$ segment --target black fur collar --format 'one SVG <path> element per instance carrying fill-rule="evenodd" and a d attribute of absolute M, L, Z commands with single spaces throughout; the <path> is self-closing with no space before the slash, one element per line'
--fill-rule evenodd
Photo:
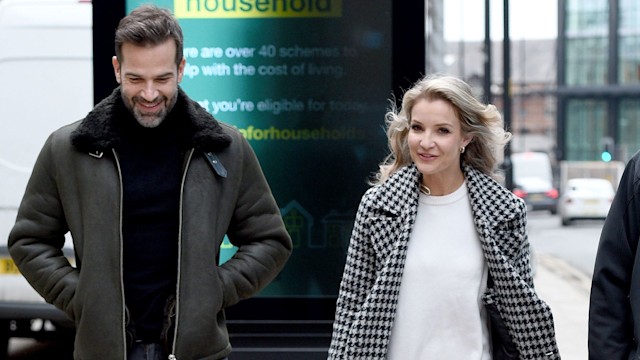
<path fill-rule="evenodd" d="M 116 123 L 115 118 L 118 114 L 118 109 L 123 107 L 119 86 L 110 95 L 95 106 L 72 133 L 71 138 L 72 143 L 78 150 L 87 152 L 106 151 L 118 145 L 121 140 L 120 130 Z M 176 112 L 181 118 L 185 125 L 186 143 L 190 146 L 205 151 L 218 151 L 227 147 L 231 141 L 230 136 L 224 132 L 217 120 L 196 102 L 192 100 L 179 87 L 177 102 L 172 112 Z"/>

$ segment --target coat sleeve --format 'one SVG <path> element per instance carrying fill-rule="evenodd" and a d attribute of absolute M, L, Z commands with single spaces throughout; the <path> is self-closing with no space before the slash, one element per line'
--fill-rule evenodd
<path fill-rule="evenodd" d="M 292 240 L 286 229 L 278 206 L 269 186 L 254 152 L 244 137 L 239 136 L 240 148 L 241 175 L 239 181 L 239 188 L 232 219 L 228 232 L 229 239 L 238 249 L 234 256 L 220 267 L 220 277 L 225 287 L 224 300 L 224 305 L 229 306 L 254 295 L 267 286 L 282 270 L 292 251 Z"/>
<path fill-rule="evenodd" d="M 370 229 L 366 224 L 369 211 L 367 207 L 367 193 L 362 199 L 357 213 L 350 241 L 338 295 L 333 330 L 328 359 L 346 359 L 349 339 L 349 333 L 356 315 L 362 306 L 375 281 L 375 251 L 369 240 Z"/>
<path fill-rule="evenodd" d="M 634 268 L 639 235 L 640 207 L 638 195 L 639 169 L 637 165 L 637 154 L 627 165 L 602 230 L 594 268 L 590 298 L 588 344 L 590 359 L 628 359 L 635 345 L 633 325 L 634 315 L 632 311 L 629 298 L 637 300 L 638 284 L 632 284 L 633 273 L 639 270 Z M 639 279 L 636 273 L 635 280 Z M 636 313 L 635 320 L 639 319 Z"/>
<path fill-rule="evenodd" d="M 78 278 L 78 271 L 72 266 L 62 252 L 68 227 L 56 185 L 55 161 L 52 150 L 54 139 L 53 135 L 47 139 L 36 162 L 18 211 L 16 222 L 9 235 L 8 244 L 9 252 L 20 271 L 30 284 L 47 302 L 51 303 L 68 314 L 73 315 L 71 304 Z"/>

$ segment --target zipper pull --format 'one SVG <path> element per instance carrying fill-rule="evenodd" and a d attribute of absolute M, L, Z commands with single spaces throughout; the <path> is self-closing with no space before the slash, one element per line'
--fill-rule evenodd
<path fill-rule="evenodd" d="M 172 354 L 171 353 L 168 357 L 168 360 L 177 360 L 176 356 Z"/>

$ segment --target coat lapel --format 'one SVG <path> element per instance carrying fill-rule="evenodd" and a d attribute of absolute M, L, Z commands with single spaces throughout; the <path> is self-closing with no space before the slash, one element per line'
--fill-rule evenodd
<path fill-rule="evenodd" d="M 494 237 L 494 230 L 502 223 L 512 220 L 517 214 L 515 210 L 518 206 L 517 201 L 513 195 L 495 180 L 468 165 L 464 165 L 463 170 L 465 174 L 469 194 L 469 198 L 474 217 L 475 224 L 482 242 L 485 243 Z"/>
<path fill-rule="evenodd" d="M 380 236 L 380 251 L 387 251 L 400 245 L 398 242 L 407 242 L 416 217 L 418 205 L 420 175 L 415 165 L 412 164 L 399 170 L 380 186 L 370 199 L 373 212 L 371 215 L 379 221 L 385 221 L 378 227 L 386 235 L 397 234 L 390 237 Z M 497 246 L 496 229 L 500 228 L 502 224 L 511 221 L 517 215 L 518 201 L 511 192 L 507 190 L 494 179 L 470 166 L 463 164 L 463 169 L 469 194 L 469 198 L 477 231 L 482 243 L 490 248 Z"/>
<path fill-rule="evenodd" d="M 418 198 L 419 174 L 415 166 L 411 165 L 396 172 L 391 177 L 372 192 L 369 217 L 370 224 L 372 229 L 373 244 L 380 259 L 387 259 L 378 263 L 379 266 L 388 266 L 389 262 L 393 262 L 395 267 L 402 269 L 409 237 L 416 217 L 418 205 Z"/>
<path fill-rule="evenodd" d="M 416 206 L 418 201 L 419 174 L 415 165 L 410 165 L 399 170 L 392 175 L 389 179 L 379 186 L 378 190 L 372 198 L 372 208 L 398 216 L 405 212 L 410 211 L 409 208 Z"/>

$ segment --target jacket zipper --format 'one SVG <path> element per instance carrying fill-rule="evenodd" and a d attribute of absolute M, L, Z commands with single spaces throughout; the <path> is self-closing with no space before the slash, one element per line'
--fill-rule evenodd
<path fill-rule="evenodd" d="M 123 268 L 123 232 L 122 228 L 123 214 L 122 215 L 123 207 L 123 187 L 122 172 L 121 167 L 117 153 L 115 149 L 112 149 L 118 174 L 119 182 L 120 193 L 119 206 L 119 243 L 120 250 L 119 257 L 120 272 L 121 294 L 121 299 L 123 306 L 121 322 L 122 326 L 122 332 L 124 348 L 124 354 L 123 358 L 127 359 L 127 354 L 126 323 L 126 315 L 125 296 L 124 291 Z"/>
<path fill-rule="evenodd" d="M 180 306 L 180 291 L 181 275 L 182 241 L 183 211 L 184 189 L 187 172 L 195 149 L 192 148 L 189 152 L 186 160 L 182 178 L 180 191 L 179 214 L 178 249 L 178 267 L 177 271 L 176 292 L 175 315 L 174 330 L 173 343 L 171 347 L 172 349 L 172 353 L 168 355 L 168 360 L 177 360 L 175 353 L 176 344 L 178 336 L 178 329 Z"/>
<path fill-rule="evenodd" d="M 184 187 L 188 166 L 190 163 L 194 150 L 195 149 L 191 149 L 187 158 L 181 183 L 180 200 L 178 243 L 178 264 L 177 275 L 175 312 L 176 314 L 174 326 L 174 337 L 172 347 L 172 354 L 168 354 L 168 360 L 177 360 L 177 358 L 174 354 L 177 337 L 179 305 L 179 299 L 180 279 L 181 275 L 180 270 L 181 259 L 182 225 L 183 223 L 182 218 L 183 214 L 182 210 Z M 112 150 L 118 172 L 120 191 L 119 225 L 120 249 L 120 276 L 121 286 L 124 283 L 122 270 L 123 266 L 122 221 L 122 210 L 123 206 L 122 191 L 123 188 L 121 167 L 119 161 L 118 156 L 114 148 Z M 123 342 L 125 345 L 123 358 L 127 358 L 126 347 L 126 329 L 124 329 L 124 325 L 126 322 L 126 315 L 124 305 L 121 319 L 123 326 Z M 121 291 L 122 304 L 125 304 L 125 299 L 124 290 Z"/>

